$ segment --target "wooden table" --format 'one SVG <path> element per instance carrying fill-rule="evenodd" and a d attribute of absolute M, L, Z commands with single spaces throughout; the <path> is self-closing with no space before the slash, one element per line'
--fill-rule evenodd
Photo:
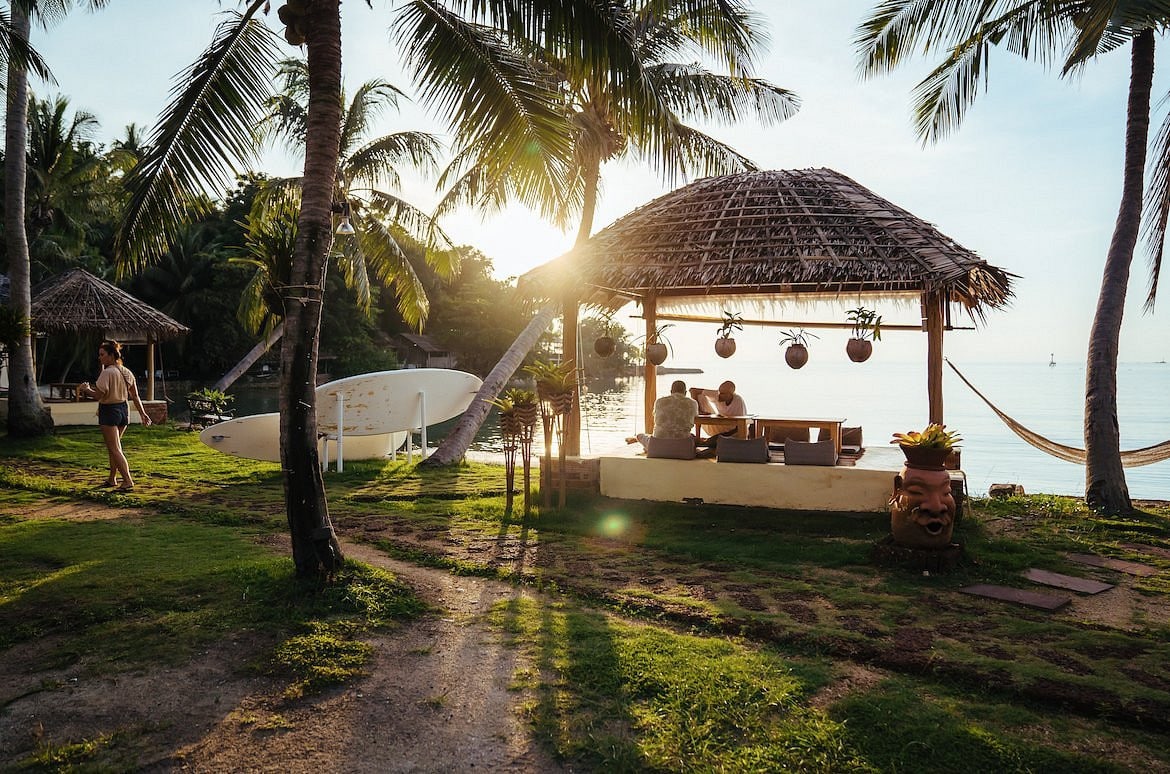
<path fill-rule="evenodd" d="M 49 391 L 49 399 L 53 399 L 58 398 L 63 400 L 78 401 L 80 398 L 77 391 L 79 383 L 51 383 L 48 385 Z"/>
<path fill-rule="evenodd" d="M 748 435 L 749 422 L 754 419 L 754 415 L 730 416 L 722 416 L 715 414 L 701 414 L 696 417 L 695 424 L 695 438 L 702 438 L 702 428 L 711 426 L 727 428 L 734 428 L 736 432 L 734 437 L 746 439 Z"/>
<path fill-rule="evenodd" d="M 779 430 L 797 440 L 808 440 L 809 430 L 813 428 L 826 430 L 833 441 L 835 450 L 839 457 L 841 453 L 841 428 L 845 418 L 778 418 L 758 417 L 755 421 L 755 432 L 757 436 L 766 434 L 769 429 Z"/>

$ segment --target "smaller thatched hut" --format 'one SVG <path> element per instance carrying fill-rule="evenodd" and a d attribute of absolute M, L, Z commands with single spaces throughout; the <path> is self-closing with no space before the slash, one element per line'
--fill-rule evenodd
<path fill-rule="evenodd" d="M 31 318 L 34 331 L 41 334 L 94 334 L 123 343 L 143 343 L 147 345 L 148 388 L 145 396 L 146 400 L 155 400 L 155 343 L 187 334 L 187 327 L 115 286 L 81 269 L 72 269 L 37 286 L 33 291 Z"/>

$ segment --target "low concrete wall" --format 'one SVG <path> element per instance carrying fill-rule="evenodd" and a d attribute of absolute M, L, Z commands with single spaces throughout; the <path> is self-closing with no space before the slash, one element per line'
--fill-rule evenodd
<path fill-rule="evenodd" d="M 45 405 L 50 411 L 55 426 L 78 425 L 97 425 L 97 403 L 93 401 L 46 401 Z M 168 418 L 168 409 L 166 401 L 157 400 L 153 401 L 142 401 L 154 424 L 164 424 Z M 141 420 L 136 410 L 131 406 L 129 414 L 131 424 L 140 424 Z M 7 399 L 0 399 L 0 418 L 7 418 Z"/>
<path fill-rule="evenodd" d="M 684 460 L 652 459 L 642 457 L 602 456 L 600 462 L 601 494 L 608 497 L 673 502 L 696 499 L 709 504 L 723 504 L 812 511 L 877 512 L 887 511 L 895 476 L 900 467 L 889 469 L 854 466 L 821 467 L 778 463 L 756 464 L 719 463 L 709 459 Z"/>

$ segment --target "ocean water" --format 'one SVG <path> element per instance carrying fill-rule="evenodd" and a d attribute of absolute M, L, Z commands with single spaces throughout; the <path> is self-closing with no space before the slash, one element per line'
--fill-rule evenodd
<path fill-rule="evenodd" d="M 725 378 L 734 380 L 751 413 L 775 416 L 846 417 L 848 425 L 862 425 L 866 446 L 887 445 L 893 433 L 922 428 L 927 422 L 926 371 L 924 363 L 890 363 L 872 359 L 866 363 L 818 363 L 796 371 L 781 365 L 750 365 L 732 360 L 698 374 L 659 375 L 659 394 L 664 394 L 673 378 L 683 379 L 690 386 L 714 387 Z M 962 434 L 962 461 L 971 493 L 984 494 L 992 483 L 1019 483 L 1030 493 L 1083 495 L 1084 467 L 1049 456 L 1018 438 L 948 367 L 944 366 L 944 415 L 948 428 Z M 1052 440 L 1083 449 L 1084 364 L 974 363 L 959 366 L 968 380 L 1004 412 L 1028 428 Z M 1136 449 L 1170 439 L 1170 365 L 1162 363 L 1120 364 L 1118 374 L 1118 409 L 1122 449 Z M 624 444 L 624 438 L 641 429 L 644 415 L 641 378 L 592 385 L 583 397 L 582 451 L 596 453 Z M 1170 464 L 1170 460 L 1125 470 L 1131 498 L 1170 499 Z"/>
<path fill-rule="evenodd" d="M 727 361 L 699 363 L 703 374 L 665 374 L 658 377 L 659 394 L 664 394 L 673 378 L 683 379 L 690 386 L 714 387 L 725 378 L 734 380 L 751 413 L 776 416 L 844 417 L 848 425 L 862 425 L 866 446 L 886 446 L 893 433 L 923 428 L 927 421 L 926 370 L 924 362 L 885 362 L 876 357 L 863 364 L 816 361 L 797 371 L 778 363 L 751 364 L 738 356 Z M 1019 483 L 1030 493 L 1083 495 L 1084 467 L 1049 456 L 1018 438 L 949 368 L 944 366 L 944 416 L 948 427 L 962 434 L 962 463 L 972 493 L 984 494 L 992 483 Z M 1032 430 L 1052 440 L 1082 448 L 1084 365 L 1035 363 L 957 363 L 969 380 L 1004 412 Z M 1123 449 L 1136 449 L 1170 439 L 1170 365 L 1163 363 L 1122 363 L 1118 372 L 1118 411 Z M 582 396 L 582 452 L 593 455 L 625 446 L 625 438 L 643 429 L 644 415 L 641 377 L 589 384 Z M 1131 497 L 1139 499 L 1170 499 L 1170 464 L 1170 460 L 1125 471 Z M 240 415 L 276 410 L 277 394 L 273 385 L 234 388 Z M 489 416 L 471 449 L 478 452 L 499 452 L 502 445 L 495 416 Z M 434 447 L 454 424 L 454 420 L 429 428 L 428 443 Z"/>

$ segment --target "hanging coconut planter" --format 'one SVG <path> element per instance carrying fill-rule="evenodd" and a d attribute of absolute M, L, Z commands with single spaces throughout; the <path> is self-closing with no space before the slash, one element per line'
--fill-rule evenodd
<path fill-rule="evenodd" d="M 846 344 L 846 354 L 852 362 L 866 362 L 873 352 L 873 341 L 880 340 L 880 330 L 882 318 L 874 311 L 860 306 L 855 309 L 847 310 L 848 321 L 852 326 L 852 335 Z"/>
<path fill-rule="evenodd" d="M 666 329 L 673 326 L 669 323 L 656 328 L 653 334 L 648 337 L 645 347 L 645 356 L 647 361 L 656 366 L 660 365 L 666 360 L 669 353 L 669 342 L 663 334 Z"/>
<path fill-rule="evenodd" d="M 603 331 L 601 336 L 596 339 L 593 346 L 596 354 L 602 358 L 606 358 L 612 355 L 616 349 L 616 344 L 615 340 L 611 334 L 612 324 L 612 313 L 607 313 L 601 319 L 603 326 Z"/>
<path fill-rule="evenodd" d="M 792 369 L 800 369 L 808 362 L 808 338 L 820 338 L 813 334 L 802 329 L 785 331 L 779 341 L 782 346 L 786 345 L 785 354 L 785 361 Z"/>
<path fill-rule="evenodd" d="M 718 337 L 715 342 L 715 351 L 721 358 L 729 358 L 736 352 L 736 342 L 731 336 L 733 330 L 743 330 L 741 314 L 723 311 L 724 320 L 718 332 Z"/>

